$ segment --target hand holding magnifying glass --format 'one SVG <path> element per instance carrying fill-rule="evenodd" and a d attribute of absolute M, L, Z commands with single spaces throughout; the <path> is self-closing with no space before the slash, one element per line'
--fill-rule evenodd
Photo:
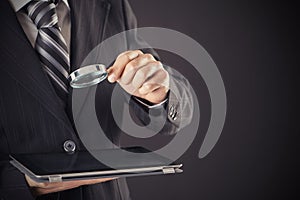
<path fill-rule="evenodd" d="M 150 54 L 145 54 L 139 50 L 132 51 L 127 51 L 120 54 L 117 58 L 112 66 L 106 70 L 105 66 L 101 64 L 96 64 L 83 67 L 71 73 L 69 78 L 71 87 L 76 88 L 83 88 L 91 86 L 99 83 L 104 80 L 108 77 L 108 81 L 112 83 L 118 82 L 125 91 L 132 95 L 145 99 L 150 102 L 155 104 L 159 103 L 165 99 L 169 88 L 169 76 L 168 72 L 164 69 L 162 64 L 158 61 Z"/>

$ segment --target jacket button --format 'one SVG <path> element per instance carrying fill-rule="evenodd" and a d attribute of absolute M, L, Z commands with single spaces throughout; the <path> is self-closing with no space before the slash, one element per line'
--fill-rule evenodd
<path fill-rule="evenodd" d="M 71 153 L 75 152 L 76 148 L 76 145 L 72 140 L 68 140 L 64 142 L 63 147 L 65 151 L 65 152 L 70 153 Z"/>

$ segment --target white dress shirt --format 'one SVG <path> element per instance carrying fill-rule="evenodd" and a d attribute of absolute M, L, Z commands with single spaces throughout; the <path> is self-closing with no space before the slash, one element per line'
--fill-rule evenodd
<path fill-rule="evenodd" d="M 33 47 L 35 46 L 36 39 L 38 34 L 38 31 L 36 25 L 35 25 L 27 14 L 25 8 L 24 10 L 24 6 L 33 0 L 9 0 L 12 6 L 12 7 L 16 13 L 18 20 L 22 27 L 28 39 Z M 70 9 L 67 0 L 60 0 L 56 7 L 56 11 L 58 18 L 58 26 L 61 28 L 61 32 L 66 42 L 69 52 L 70 53 L 71 24 L 70 17 Z"/>

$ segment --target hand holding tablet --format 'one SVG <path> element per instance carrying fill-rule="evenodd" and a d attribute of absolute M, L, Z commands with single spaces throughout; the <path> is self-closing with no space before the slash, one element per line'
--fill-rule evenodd
<path fill-rule="evenodd" d="M 75 188 L 80 186 L 101 183 L 109 181 L 116 179 L 117 178 L 105 178 L 93 179 L 81 180 L 77 180 L 64 182 L 60 182 L 44 183 L 46 182 L 40 183 L 35 181 L 30 178 L 29 176 L 25 175 L 26 180 L 29 186 L 31 187 L 33 192 L 35 196 L 38 196 L 51 193 L 58 192 L 66 190 Z"/>

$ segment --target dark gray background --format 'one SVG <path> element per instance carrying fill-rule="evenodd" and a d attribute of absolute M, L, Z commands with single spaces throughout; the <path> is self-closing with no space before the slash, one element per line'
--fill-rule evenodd
<path fill-rule="evenodd" d="M 196 0 L 175 1 L 171 0 L 154 0 L 150 1 L 130 0 L 131 4 L 139 22 L 139 27 L 148 26 L 165 27 L 180 31 L 190 36 L 199 42 L 209 53 L 219 68 L 225 84 L 228 100 L 228 110 L 226 122 L 221 138 L 211 153 L 203 159 L 198 159 L 197 155 L 209 123 L 210 111 L 210 101 L 206 86 L 202 79 L 186 61 L 171 53 L 159 51 L 163 62 L 177 69 L 187 77 L 196 91 L 199 101 L 201 112 L 200 128 L 196 139 L 191 147 L 178 161 L 184 163 L 184 173 L 176 176 L 160 176 L 132 178 L 128 179 L 133 199 L 138 200 L 167 199 L 174 200 L 185 199 L 194 200 L 203 199 L 207 200 L 228 199 L 299 199 L 299 178 L 298 174 L 299 164 L 299 144 L 296 137 L 300 132 L 298 126 L 299 118 L 297 93 L 299 92 L 296 70 L 299 66 L 296 62 L 299 58 L 299 33 L 296 28 L 300 26 L 296 13 L 296 5 L 289 3 L 278 3 L 274 1 L 238 1 Z M 158 148 L 167 143 L 171 138 L 157 137 L 145 142 L 148 145 Z M 127 138 L 127 142 L 137 144 L 141 141 L 131 138 Z"/>

